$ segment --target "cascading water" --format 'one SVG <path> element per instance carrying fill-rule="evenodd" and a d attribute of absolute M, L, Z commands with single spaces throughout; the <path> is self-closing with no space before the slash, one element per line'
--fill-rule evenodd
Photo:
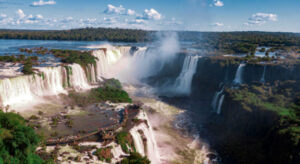
<path fill-rule="evenodd" d="M 266 66 L 265 64 L 262 76 L 260 80 L 261 83 L 265 83 L 265 76 L 266 70 Z"/>
<path fill-rule="evenodd" d="M 39 67 L 35 69 L 40 73 L 31 75 L 15 77 L 15 78 L 4 79 L 0 80 L 0 92 L 1 104 L 5 106 L 14 104 L 27 102 L 31 100 L 36 97 L 41 96 L 56 95 L 60 93 L 67 93 L 63 88 L 63 77 L 62 67 Z"/>
<path fill-rule="evenodd" d="M 96 70 L 97 78 L 98 80 L 102 80 L 103 79 L 101 78 L 106 76 L 106 72 L 108 71 L 108 63 L 106 59 L 106 55 L 103 50 L 97 50 L 93 51 L 93 57 L 94 55 L 97 59 Z"/>
<path fill-rule="evenodd" d="M 72 73 L 70 77 L 70 81 L 72 88 L 74 88 L 76 90 L 84 90 L 89 89 L 92 87 L 89 84 L 85 73 L 81 66 L 78 64 L 73 64 L 71 65 Z"/>
<path fill-rule="evenodd" d="M 217 111 L 217 106 L 220 99 L 221 94 L 223 93 L 224 89 L 225 86 L 223 86 L 221 90 L 216 92 L 211 105 L 212 105 L 213 111 Z"/>
<path fill-rule="evenodd" d="M 87 77 L 82 67 L 78 64 L 73 64 L 68 66 L 72 73 L 67 74 L 66 68 L 60 66 L 58 67 L 36 67 L 37 73 L 32 75 L 21 76 L 17 77 L 11 78 L 0 79 L 0 104 L 4 106 L 17 104 L 20 103 L 25 103 L 39 97 L 57 95 L 61 93 L 67 93 L 64 87 L 70 87 L 78 91 L 87 89 L 91 88 L 88 82 Z M 69 85 L 67 86 L 65 84 L 67 79 L 65 76 L 69 77 L 68 81 Z"/>
<path fill-rule="evenodd" d="M 147 115 L 144 111 L 140 111 L 139 115 L 136 117 L 142 120 L 146 120 L 147 121 L 147 125 L 146 123 L 142 123 L 138 125 L 133 127 L 130 131 L 130 133 L 133 137 L 135 146 L 137 151 L 138 152 L 143 155 L 147 155 L 147 156 L 151 161 L 151 163 L 159 164 L 161 162 L 160 159 L 159 152 L 157 146 L 157 145 L 151 125 L 148 119 Z M 146 153 L 144 143 L 142 139 L 143 136 L 141 135 L 139 131 L 141 131 L 144 135 L 146 139 Z"/>
<path fill-rule="evenodd" d="M 42 96 L 49 95 L 56 95 L 62 93 L 66 93 L 66 92 L 63 87 L 63 78 L 62 67 L 39 67 L 38 69 L 40 73 L 40 75 L 32 75 L 34 76 L 31 87 L 31 91 L 35 94 L 34 95 Z"/>
<path fill-rule="evenodd" d="M 140 126 L 134 126 L 130 131 L 131 134 L 133 138 L 136 151 L 140 153 L 143 156 L 145 156 L 145 153 L 143 140 L 141 134 L 139 132 L 140 128 L 141 129 L 143 128 L 139 125 Z"/>
<path fill-rule="evenodd" d="M 95 56 L 97 58 L 96 69 L 97 78 L 100 82 L 104 76 L 104 78 L 106 78 L 110 77 L 109 71 L 111 66 L 114 64 L 115 64 L 125 55 L 129 53 L 130 49 L 130 47 L 122 47 L 116 48 L 110 47 L 108 48 L 102 49 L 93 51 L 93 56 Z"/>
<path fill-rule="evenodd" d="M 243 83 L 243 79 L 242 79 L 244 67 L 247 65 L 245 63 L 241 63 L 239 66 L 235 75 L 235 79 L 233 81 L 234 86 L 235 85 L 239 85 Z"/>
<path fill-rule="evenodd" d="M 31 76 L 21 76 L 19 77 L 13 78 L 0 80 L 0 95 L 1 101 L 3 106 L 5 106 L 22 102 L 32 100 L 33 96 L 30 86 L 30 82 L 29 78 L 31 78 Z"/>
<path fill-rule="evenodd" d="M 177 78 L 174 85 L 175 90 L 177 94 L 188 95 L 190 94 L 191 90 L 191 86 L 194 74 L 195 74 L 199 57 L 200 56 L 186 56 L 184 62 L 182 70 L 180 74 Z"/>
<path fill-rule="evenodd" d="M 217 114 L 220 114 L 221 112 L 221 110 L 225 96 L 226 95 L 222 95 L 220 98 L 218 105 L 217 112 Z"/>
<path fill-rule="evenodd" d="M 97 81 L 96 66 L 92 64 L 89 64 L 87 69 L 90 82 L 93 84 L 96 84 L 97 82 Z"/>

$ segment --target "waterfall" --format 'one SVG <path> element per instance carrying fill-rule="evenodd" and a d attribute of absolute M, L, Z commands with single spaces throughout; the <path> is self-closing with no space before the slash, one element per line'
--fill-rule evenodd
<path fill-rule="evenodd" d="M 0 94 L 2 105 L 5 106 L 22 102 L 32 100 L 33 96 L 30 87 L 30 82 L 28 79 L 31 77 L 27 76 L 21 76 L 19 77 L 7 79 L 4 79 L 0 81 Z"/>
<path fill-rule="evenodd" d="M 134 142 L 135 147 L 137 151 L 138 152 L 144 156 L 147 155 L 147 156 L 151 161 L 151 163 L 159 164 L 160 163 L 160 159 L 159 152 L 157 146 L 156 139 L 155 141 L 154 133 L 151 126 L 146 113 L 144 111 L 140 111 L 140 112 L 137 117 L 142 120 L 146 120 L 147 123 L 140 123 L 140 124 L 135 126 L 130 130 L 130 134 L 132 135 Z M 141 135 L 139 131 L 141 131 L 144 135 L 147 149 L 145 151 L 144 143 L 142 139 L 143 136 Z"/>
<path fill-rule="evenodd" d="M 239 66 L 235 75 L 235 78 L 233 82 L 234 85 L 239 85 L 243 83 L 243 79 L 242 79 L 244 67 L 247 65 L 245 63 L 241 63 Z"/>
<path fill-rule="evenodd" d="M 220 115 L 222 106 L 224 99 L 225 95 L 222 95 L 220 98 L 218 105 L 217 112 L 218 115 L 219 113 Z"/>
<path fill-rule="evenodd" d="M 91 87 L 88 82 L 87 77 L 82 67 L 78 64 L 73 64 L 71 65 L 72 71 L 72 73 L 70 77 L 70 81 L 72 88 L 73 88 L 78 91 L 83 90 L 90 89 Z"/>
<path fill-rule="evenodd" d="M 40 96 L 51 95 L 56 95 L 62 93 L 66 93 L 66 92 L 63 87 L 63 76 L 62 67 L 39 67 L 38 69 L 40 73 L 40 75 L 33 75 L 34 77 L 32 82 L 31 89 L 35 96 L 36 95 Z"/>
<path fill-rule="evenodd" d="M 109 48 L 92 51 L 94 52 L 91 54 L 97 58 L 96 67 L 97 80 L 101 81 L 103 77 L 107 78 L 111 75 L 109 75 L 109 70 L 112 65 L 117 63 L 123 56 L 129 53 L 130 49 L 130 47 L 120 47 L 116 48 L 112 47 L 109 47 Z"/>
<path fill-rule="evenodd" d="M 96 67 L 92 64 L 88 64 L 87 70 L 88 72 L 87 73 L 89 80 L 88 78 L 89 82 L 93 83 L 91 84 L 96 84 L 97 82 L 97 80 L 96 75 L 97 77 L 96 73 L 96 69 L 95 71 Z"/>
<path fill-rule="evenodd" d="M 97 51 L 93 51 L 93 57 L 94 55 L 97 59 L 96 68 L 97 79 L 101 81 L 102 77 L 105 77 L 105 74 L 108 70 L 108 63 L 106 59 L 106 55 L 103 50 L 95 50 Z"/>
<path fill-rule="evenodd" d="M 266 70 L 266 66 L 265 64 L 262 76 L 260 80 L 261 83 L 265 83 L 265 76 Z"/>
<path fill-rule="evenodd" d="M 146 154 L 144 149 L 145 149 L 143 141 L 143 136 L 139 133 L 139 129 L 140 130 L 144 132 L 145 130 L 144 124 L 145 126 L 144 122 L 143 124 L 141 124 L 132 128 L 130 131 L 130 133 L 132 136 L 134 141 L 134 145 L 137 152 L 139 152 L 142 156 L 146 156 L 144 155 Z"/>
<path fill-rule="evenodd" d="M 0 94 L 1 104 L 5 106 L 7 105 L 11 105 L 19 103 L 29 102 L 31 100 L 40 96 L 56 95 L 62 93 L 66 93 L 63 87 L 63 76 L 62 67 L 40 67 L 36 68 L 39 73 L 37 74 L 22 76 L 12 78 L 0 79 Z"/>
<path fill-rule="evenodd" d="M 213 110 L 216 111 L 217 109 L 218 100 L 219 100 L 222 93 L 223 93 L 224 89 L 225 86 L 223 86 L 221 90 L 216 92 L 211 105 L 212 105 Z"/>
<path fill-rule="evenodd" d="M 197 56 L 186 56 L 184 62 L 182 70 L 180 74 L 177 78 L 174 85 L 175 90 L 178 94 L 189 95 L 191 91 L 191 86 L 194 74 L 195 74 L 199 57 Z"/>
<path fill-rule="evenodd" d="M 57 94 L 63 93 L 67 94 L 67 91 L 63 88 L 66 87 L 65 82 L 68 81 L 68 86 L 78 91 L 79 91 L 91 88 L 88 82 L 86 74 L 82 67 L 78 64 L 73 64 L 66 67 L 70 68 L 71 73 L 67 73 L 66 68 L 60 66 L 58 67 L 36 67 L 35 69 L 37 73 L 30 75 L 25 75 L 12 78 L 8 78 L 0 79 L 0 104 L 4 106 L 17 104 L 20 103 L 25 103 L 35 99 L 39 97 L 48 96 L 59 95 Z M 67 75 L 69 77 L 64 77 Z"/>

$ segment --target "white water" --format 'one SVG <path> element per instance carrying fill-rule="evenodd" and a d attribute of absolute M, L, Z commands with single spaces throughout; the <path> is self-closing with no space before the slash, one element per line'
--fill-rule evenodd
<path fill-rule="evenodd" d="M 63 76 L 62 67 L 40 67 L 39 70 L 43 75 L 44 76 L 34 75 L 34 76 L 31 87 L 31 91 L 35 94 L 34 95 L 40 96 L 51 95 L 56 95 L 62 93 L 66 93 L 66 92 L 63 87 Z"/>
<path fill-rule="evenodd" d="M 111 77 L 110 72 L 109 74 L 111 67 L 115 64 L 125 55 L 126 55 L 129 53 L 130 47 L 121 47 L 117 48 L 111 47 L 109 47 L 105 49 L 106 50 L 102 49 L 93 51 L 93 56 L 97 57 L 96 70 L 97 78 L 100 82 L 104 76 L 104 78 L 108 78 Z"/>
<path fill-rule="evenodd" d="M 265 83 L 265 76 L 266 70 L 266 66 L 265 64 L 262 76 L 260 80 L 261 83 Z"/>
<path fill-rule="evenodd" d="M 66 80 L 66 69 L 60 66 L 58 67 L 36 67 L 37 73 L 32 75 L 25 75 L 12 78 L 8 78 L 0 79 L 0 104 L 4 106 L 30 102 L 44 96 L 50 96 L 57 95 L 61 93 L 67 94 L 67 92 L 64 88 L 64 83 L 66 83 L 65 78 Z M 72 64 L 70 66 L 73 72 L 69 75 L 70 79 L 70 84 L 73 89 L 79 91 L 91 88 L 88 82 L 85 72 L 79 64 Z"/>
<path fill-rule="evenodd" d="M 222 95 L 220 98 L 218 105 L 217 112 L 217 114 L 220 114 L 221 112 L 221 110 L 225 96 L 226 95 Z"/>
<path fill-rule="evenodd" d="M 80 65 L 78 64 L 72 64 L 71 66 L 72 70 L 72 74 L 70 76 L 70 81 L 72 88 L 73 88 L 78 91 L 83 90 L 90 89 L 91 87 L 88 82 L 87 77 L 84 71 Z"/>
<path fill-rule="evenodd" d="M 133 137 L 134 142 L 137 152 L 138 152 L 144 156 L 145 154 L 151 161 L 151 163 L 156 164 L 162 163 L 161 162 L 159 152 L 152 128 L 148 119 L 147 114 L 143 111 L 141 111 L 138 116 L 138 119 L 145 120 L 147 120 L 147 124 L 143 123 L 139 124 L 138 126 L 134 126 L 130 131 L 130 133 Z M 147 140 L 146 142 L 147 146 L 147 149 L 145 153 L 144 149 L 144 143 L 143 143 L 141 134 L 137 131 L 142 131 Z"/>
<path fill-rule="evenodd" d="M 213 110 L 216 111 L 218 102 L 219 99 L 224 90 L 224 85 L 220 91 L 216 92 L 211 105 L 212 105 Z"/>
<path fill-rule="evenodd" d="M 194 74 L 195 74 L 199 57 L 197 56 L 186 56 L 184 62 L 182 70 L 180 74 L 177 78 L 174 85 L 174 89 L 177 94 L 188 95 L 189 95 L 191 91 L 191 87 Z"/>
<path fill-rule="evenodd" d="M 7 78 L 0 80 L 0 93 L 1 103 L 3 106 L 16 104 L 19 103 L 24 103 L 34 99 L 40 96 L 56 95 L 62 93 L 66 93 L 63 87 L 63 83 L 62 76 L 63 76 L 62 67 L 40 67 L 36 69 L 41 73 L 33 75 L 21 76 L 13 78 Z"/>
<path fill-rule="evenodd" d="M 233 82 L 234 85 L 239 85 L 243 83 L 243 73 L 244 67 L 247 65 L 243 63 L 241 63 L 238 68 L 236 73 L 235 78 Z"/>
<path fill-rule="evenodd" d="M 23 102 L 21 101 L 26 101 L 31 100 L 33 96 L 30 87 L 30 83 L 29 78 L 32 78 L 29 76 L 22 76 L 24 77 L 19 77 L 7 79 L 4 79 L 0 81 L 0 94 L 2 105 L 5 106 L 13 104 Z"/>
<path fill-rule="evenodd" d="M 145 156 L 146 152 L 145 154 L 143 139 L 142 141 L 142 136 L 138 131 L 138 130 L 142 130 L 143 128 L 143 133 L 145 128 L 144 127 L 145 124 L 143 123 L 137 126 L 134 126 L 130 131 L 130 132 L 132 136 L 134 141 L 134 145 L 136 149 L 136 151 L 140 153 L 143 156 Z"/>
<path fill-rule="evenodd" d="M 89 70 L 88 70 L 90 73 L 91 79 L 90 79 L 92 84 L 96 84 L 97 82 L 96 68 L 93 64 L 89 64 L 88 67 Z"/>

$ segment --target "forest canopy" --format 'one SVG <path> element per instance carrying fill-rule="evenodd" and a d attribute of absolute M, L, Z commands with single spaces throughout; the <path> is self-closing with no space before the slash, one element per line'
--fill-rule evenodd
<path fill-rule="evenodd" d="M 260 32 L 256 31 L 246 32 L 208 32 L 186 31 L 173 31 L 178 34 L 178 38 L 182 41 L 194 42 L 194 46 L 198 48 L 203 48 L 211 52 L 215 52 L 215 51 L 227 53 L 249 53 L 259 46 L 271 47 L 275 49 L 285 49 L 288 47 L 300 47 L 300 33 L 268 32 Z M 104 28 L 81 28 L 83 29 L 60 30 L 10 30 L 4 29 L 0 30 L 0 39 L 17 39 L 40 40 L 63 40 L 86 41 L 99 41 L 122 42 L 146 42 L 155 40 L 157 31 L 149 31 L 134 29 L 105 28 Z"/>

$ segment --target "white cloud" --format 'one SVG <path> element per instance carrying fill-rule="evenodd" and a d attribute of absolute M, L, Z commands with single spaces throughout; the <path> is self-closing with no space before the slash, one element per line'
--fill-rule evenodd
<path fill-rule="evenodd" d="M 109 18 L 105 17 L 103 19 L 106 24 L 113 24 L 117 22 L 116 18 L 114 17 Z"/>
<path fill-rule="evenodd" d="M 62 22 L 60 23 L 69 23 L 73 21 L 75 19 L 72 17 L 66 17 L 68 18 L 64 18 L 58 21 Z"/>
<path fill-rule="evenodd" d="M 37 6 L 52 5 L 56 4 L 57 3 L 53 0 L 46 1 L 42 0 L 40 0 L 35 2 L 34 2 L 30 5 L 32 6 L 36 6 L 37 8 Z"/>
<path fill-rule="evenodd" d="M 127 10 L 127 15 L 135 15 L 135 11 L 130 9 Z"/>
<path fill-rule="evenodd" d="M 264 13 L 255 13 L 257 14 L 253 14 L 248 20 L 249 21 L 243 24 L 246 25 L 260 25 L 264 24 L 269 21 L 273 21 L 273 22 L 278 20 L 277 16 L 276 14 Z"/>
<path fill-rule="evenodd" d="M 223 27 L 225 25 L 223 23 L 217 22 L 213 24 L 212 25 L 212 26 L 219 27 Z"/>
<path fill-rule="evenodd" d="M 7 15 L 2 13 L 0 15 L 0 20 L 5 19 L 3 18 L 7 18 Z"/>
<path fill-rule="evenodd" d="M 25 13 L 22 11 L 24 10 L 18 9 L 16 12 L 19 17 L 19 18 L 23 19 L 22 18 L 26 17 Z"/>
<path fill-rule="evenodd" d="M 134 19 L 134 20 L 127 22 L 130 24 L 144 24 L 147 22 L 143 19 Z"/>
<path fill-rule="evenodd" d="M 213 4 L 215 5 L 213 6 L 219 7 L 223 7 L 224 5 L 224 3 L 220 0 L 214 0 Z"/>
<path fill-rule="evenodd" d="M 43 16 L 39 14 L 34 16 L 33 15 L 29 15 L 27 19 L 30 20 L 34 21 L 38 20 L 42 20 L 43 18 Z"/>
<path fill-rule="evenodd" d="M 142 16 L 138 16 L 137 19 L 153 20 L 158 20 L 162 19 L 162 15 L 157 11 L 155 9 L 151 8 L 150 10 L 146 9 L 145 10 Z"/>
<path fill-rule="evenodd" d="M 105 14 L 115 14 L 124 15 L 128 15 L 130 16 L 135 15 L 135 11 L 131 9 L 125 9 L 121 4 L 118 8 L 118 6 L 114 6 L 110 4 L 108 4 L 106 9 L 104 11 Z"/>
<path fill-rule="evenodd" d="M 105 9 L 104 13 L 109 14 L 123 14 L 125 12 L 125 8 L 121 5 L 119 7 L 111 5 L 112 4 L 108 4 L 106 10 Z"/>

